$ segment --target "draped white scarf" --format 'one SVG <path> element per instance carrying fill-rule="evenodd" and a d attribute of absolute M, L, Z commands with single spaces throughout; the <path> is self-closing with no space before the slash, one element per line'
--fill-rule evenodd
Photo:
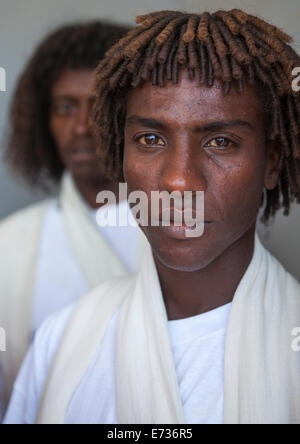
<path fill-rule="evenodd" d="M 116 309 L 120 306 L 116 344 L 116 388 L 118 423 L 123 424 L 180 424 L 185 422 L 169 338 L 166 311 L 150 246 L 144 255 L 138 277 L 111 281 L 101 286 L 78 304 L 67 327 L 61 344 L 51 367 L 43 393 L 37 418 L 37 424 L 64 424 L 69 403 L 99 346 L 107 325 Z M 239 285 L 234 296 L 227 333 L 225 357 L 224 423 L 229 424 L 300 423 L 300 354 L 292 350 L 292 330 L 300 324 L 300 285 L 262 245 L 256 233 L 254 254 L 250 264 Z"/>
<path fill-rule="evenodd" d="M 0 354 L 1 364 L 3 369 L 7 403 L 16 377 L 29 345 L 30 336 L 36 265 L 38 259 L 41 231 L 46 212 L 53 200 L 46 201 L 23 210 L 0 225 L 0 249 L 1 253 L 0 262 L 0 326 L 6 330 L 7 344 L 7 351 Z M 77 190 L 69 173 L 63 177 L 59 202 L 61 207 L 65 232 L 73 252 L 90 289 L 94 288 L 112 277 L 125 276 L 128 272 L 123 264 L 116 254 L 103 238 L 95 225 L 88 207 Z M 144 244 L 143 235 L 139 234 L 140 255 Z"/>

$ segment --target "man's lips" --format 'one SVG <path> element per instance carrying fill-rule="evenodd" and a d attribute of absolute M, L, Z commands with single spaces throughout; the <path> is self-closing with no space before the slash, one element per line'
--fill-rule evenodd
<path fill-rule="evenodd" d="M 185 240 L 193 238 L 187 235 L 188 231 L 193 231 L 195 227 L 199 227 L 203 222 L 205 230 L 213 224 L 213 220 L 212 222 L 206 215 L 205 219 L 207 220 L 203 220 L 203 214 L 195 209 L 191 208 L 181 210 L 174 208 L 169 208 L 159 213 L 159 215 L 156 219 L 155 224 L 161 230 L 169 237 L 173 239 L 180 240 Z"/>
<path fill-rule="evenodd" d="M 169 208 L 160 212 L 158 217 L 154 217 L 160 224 L 171 223 L 169 224 L 180 226 L 194 226 L 195 224 L 199 224 L 204 222 L 206 224 L 213 222 L 206 216 L 206 220 L 204 220 L 204 216 L 202 212 L 200 212 L 193 208 L 186 208 L 182 210 L 175 208 Z"/>
<path fill-rule="evenodd" d="M 156 227 L 163 232 L 169 237 L 176 240 L 184 240 L 195 239 L 198 237 L 202 237 L 200 236 L 190 236 L 189 237 L 188 232 L 193 232 L 193 227 L 190 227 L 184 224 L 180 226 L 176 226 L 172 223 L 168 226 L 162 226 Z M 204 234 L 206 230 L 213 226 L 215 222 L 204 222 Z"/>
<path fill-rule="evenodd" d="M 96 154 L 94 150 L 81 148 L 79 149 L 74 149 L 70 150 L 70 154 L 69 154 L 72 161 L 79 162 L 89 161 L 97 159 L 96 158 Z"/>

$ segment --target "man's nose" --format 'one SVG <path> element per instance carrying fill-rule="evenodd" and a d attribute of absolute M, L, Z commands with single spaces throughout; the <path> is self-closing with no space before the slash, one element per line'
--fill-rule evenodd
<path fill-rule="evenodd" d="M 83 105 L 81 106 L 80 106 L 76 115 L 76 119 L 74 125 L 74 131 L 77 135 L 82 136 L 83 136 L 87 135 L 90 131 L 90 110 L 87 106 Z"/>
<path fill-rule="evenodd" d="M 170 151 L 169 155 L 165 159 L 161 173 L 160 186 L 160 190 L 169 192 L 178 191 L 182 193 L 185 191 L 206 191 L 207 187 L 207 182 L 205 177 L 204 166 L 199 156 L 196 157 L 193 153 L 193 149 L 190 147 L 177 146 L 176 149 Z"/>

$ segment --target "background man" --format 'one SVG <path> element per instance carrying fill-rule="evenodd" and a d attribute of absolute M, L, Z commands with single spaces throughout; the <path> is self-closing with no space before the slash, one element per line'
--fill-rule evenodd
<path fill-rule="evenodd" d="M 96 212 L 99 207 L 96 203 L 97 192 L 108 190 L 118 193 L 118 180 L 108 178 L 105 163 L 97 160 L 96 151 L 97 140 L 90 127 L 90 113 L 94 100 L 91 90 L 91 83 L 93 70 L 106 52 L 129 28 L 96 21 L 65 26 L 48 36 L 38 47 L 25 68 L 17 85 L 11 106 L 10 125 L 10 135 L 6 152 L 6 158 L 14 172 L 22 176 L 32 186 L 46 188 L 52 181 L 60 184 L 59 198 L 49 199 L 18 212 L 0 224 L 0 324 L 7 332 L 7 352 L 0 355 L 7 401 L 14 380 L 30 341 L 38 327 L 49 314 L 82 296 L 91 289 L 109 278 L 135 272 L 137 267 L 140 236 L 137 227 L 99 227 L 96 223 Z M 124 201 L 117 204 L 116 211 L 120 211 L 128 203 Z"/>

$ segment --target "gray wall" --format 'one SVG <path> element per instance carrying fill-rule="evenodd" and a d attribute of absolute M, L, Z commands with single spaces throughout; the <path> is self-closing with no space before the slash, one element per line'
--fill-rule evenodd
<path fill-rule="evenodd" d="M 252 13 L 257 14 L 279 26 L 295 38 L 294 48 L 300 53 L 300 0 L 234 0 L 150 0 L 86 0 L 0 0 L 0 65 L 6 69 L 7 75 L 7 93 L 0 93 L 0 137 L 2 141 L 5 133 L 7 108 L 12 90 L 16 79 L 25 61 L 29 57 L 34 46 L 48 31 L 61 24 L 77 19 L 101 18 L 114 20 L 124 23 L 133 24 L 135 15 L 158 9 L 178 9 L 193 12 L 219 9 L 240 8 Z M 300 214 L 300 207 L 294 204 L 290 218 L 286 218 L 279 214 L 273 226 L 266 228 L 259 226 L 260 235 L 267 246 L 300 281 L 300 238 L 299 234 Z M 23 183 L 10 175 L 5 165 L 0 161 L 0 219 L 17 209 L 25 206 L 29 203 L 42 198 L 41 194 L 35 193 L 25 187 Z"/>

